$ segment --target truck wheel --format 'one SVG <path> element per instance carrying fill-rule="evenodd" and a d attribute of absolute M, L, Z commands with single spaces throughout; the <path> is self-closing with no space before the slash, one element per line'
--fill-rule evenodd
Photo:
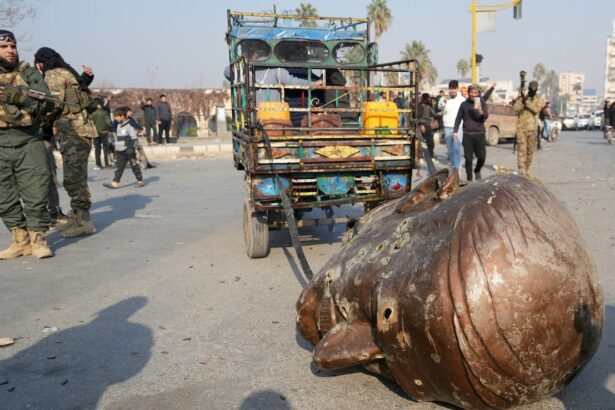
<path fill-rule="evenodd" d="M 261 258 L 267 256 L 269 252 L 269 230 L 267 212 L 255 212 L 248 198 L 244 201 L 243 216 L 243 221 L 244 241 L 247 255 L 251 258 Z"/>
<path fill-rule="evenodd" d="M 499 129 L 495 126 L 490 126 L 488 130 L 487 140 L 486 141 L 488 146 L 494 146 L 498 145 L 499 141 L 500 135 Z"/>

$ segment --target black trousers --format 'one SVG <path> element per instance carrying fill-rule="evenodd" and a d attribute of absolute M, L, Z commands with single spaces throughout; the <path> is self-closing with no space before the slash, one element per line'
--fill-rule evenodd
<path fill-rule="evenodd" d="M 165 133 L 166 143 L 170 143 L 170 138 L 169 134 L 170 132 L 171 120 L 160 120 L 160 122 L 158 132 L 158 143 L 162 145 L 162 138 L 163 130 Z"/>
<path fill-rule="evenodd" d="M 473 180 L 472 168 L 473 166 L 473 155 L 475 154 L 477 158 L 476 166 L 473 171 L 477 173 L 482 169 L 486 159 L 486 142 L 485 133 L 479 134 L 468 134 L 464 132 L 463 137 L 463 145 L 465 160 L 465 167 L 468 182 Z"/>
<path fill-rule="evenodd" d="M 101 157 L 101 149 L 104 157 L 105 168 L 110 166 L 109 162 L 108 139 L 108 133 L 99 133 L 97 138 L 94 139 L 95 155 L 95 160 L 98 167 L 102 168 Z"/>
<path fill-rule="evenodd" d="M 157 134 L 156 126 L 155 122 L 149 123 L 150 122 L 145 122 L 144 126 L 146 133 L 147 142 L 150 143 L 153 141 L 158 141 Z"/>
<path fill-rule="evenodd" d="M 429 153 L 432 159 L 435 157 L 434 150 L 435 145 L 434 142 L 434 132 L 429 125 L 425 125 L 425 131 L 423 134 L 423 136 L 426 142 Z"/>
<path fill-rule="evenodd" d="M 113 181 L 119 183 L 127 164 L 129 163 L 138 182 L 143 180 L 142 172 L 139 165 L 136 160 L 136 154 L 134 150 L 130 149 L 125 151 L 115 151 L 116 161 L 116 168 L 114 177 Z"/>

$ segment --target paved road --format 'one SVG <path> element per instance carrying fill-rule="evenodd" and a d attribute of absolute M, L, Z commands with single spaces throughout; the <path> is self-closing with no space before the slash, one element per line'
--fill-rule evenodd
<path fill-rule="evenodd" d="M 357 369 L 338 372 L 316 372 L 312 366 L 310 346 L 295 334 L 295 305 L 304 282 L 295 266 L 288 237 L 283 232 L 274 234 L 271 256 L 258 261 L 244 257 L 241 226 L 242 174 L 233 170 L 229 158 L 191 161 L 163 162 L 145 174 L 147 185 L 143 190 L 129 185 L 116 191 L 104 190 L 100 184 L 111 177 L 111 171 L 92 173 L 90 180 L 95 201 L 93 216 L 99 232 L 91 237 L 62 241 L 56 232 L 49 237 L 57 257 L 43 261 L 26 258 L 0 263 L 0 335 L 18 338 L 14 346 L 0 349 L 0 408 L 211 409 L 301 409 L 442 408 L 436 404 L 412 402 L 393 384 Z M 537 154 L 535 171 L 571 211 L 595 259 L 605 293 L 607 325 L 597 356 L 568 388 L 557 396 L 526 407 L 530 409 L 589 408 L 615 408 L 615 280 L 612 270 L 615 260 L 615 146 L 608 146 L 598 132 L 564 132 L 559 142 L 547 145 Z M 316 270 L 338 249 L 342 226 L 330 234 L 325 227 L 303 231 L 308 259 Z M 516 167 L 511 143 L 488 149 L 488 163 Z M 6 245 L 9 238 L 2 228 L 0 246 Z M 353 208 L 343 208 L 338 214 L 359 212 Z M 127 171 L 124 183 L 132 183 L 132 175 Z M 437 146 L 437 153 L 443 155 L 443 146 Z"/>

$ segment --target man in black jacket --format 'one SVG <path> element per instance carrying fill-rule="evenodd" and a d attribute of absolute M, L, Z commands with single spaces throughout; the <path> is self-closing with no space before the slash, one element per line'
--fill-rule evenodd
<path fill-rule="evenodd" d="M 463 140 L 462 144 L 464 149 L 465 163 L 467 181 L 471 182 L 473 178 L 472 174 L 473 156 L 476 153 L 477 161 L 474 171 L 475 180 L 481 180 L 481 171 L 486 159 L 486 145 L 485 128 L 484 123 L 488 117 L 488 111 L 486 102 L 480 98 L 480 93 L 478 85 L 473 84 L 468 88 L 469 95 L 467 99 L 461 104 L 455 121 L 453 137 L 458 138 L 458 131 L 461 121 L 463 121 Z"/>
<path fill-rule="evenodd" d="M 166 144 L 170 143 L 170 136 L 169 136 L 172 119 L 172 114 L 170 105 L 167 103 L 165 94 L 160 94 L 160 100 L 157 104 L 156 109 L 157 120 L 159 128 L 158 131 L 158 144 L 162 144 L 162 137 L 163 131 L 165 132 Z"/>
<path fill-rule="evenodd" d="M 142 101 L 140 107 L 143 112 L 144 116 L 144 126 L 148 143 L 151 144 L 153 139 L 155 144 L 156 136 L 156 110 L 152 103 L 152 98 L 148 98 L 144 101 Z"/>

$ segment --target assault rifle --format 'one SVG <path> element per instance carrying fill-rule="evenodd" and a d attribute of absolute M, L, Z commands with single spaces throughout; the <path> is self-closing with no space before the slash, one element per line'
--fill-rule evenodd
<path fill-rule="evenodd" d="M 62 107 L 66 104 L 61 100 L 56 97 L 52 96 L 40 91 L 36 90 L 23 86 L 17 86 L 10 84 L 0 83 L 0 95 L 4 95 L 5 90 L 7 86 L 18 88 L 23 94 L 32 99 L 39 101 L 46 101 L 51 102 L 57 107 Z"/>

